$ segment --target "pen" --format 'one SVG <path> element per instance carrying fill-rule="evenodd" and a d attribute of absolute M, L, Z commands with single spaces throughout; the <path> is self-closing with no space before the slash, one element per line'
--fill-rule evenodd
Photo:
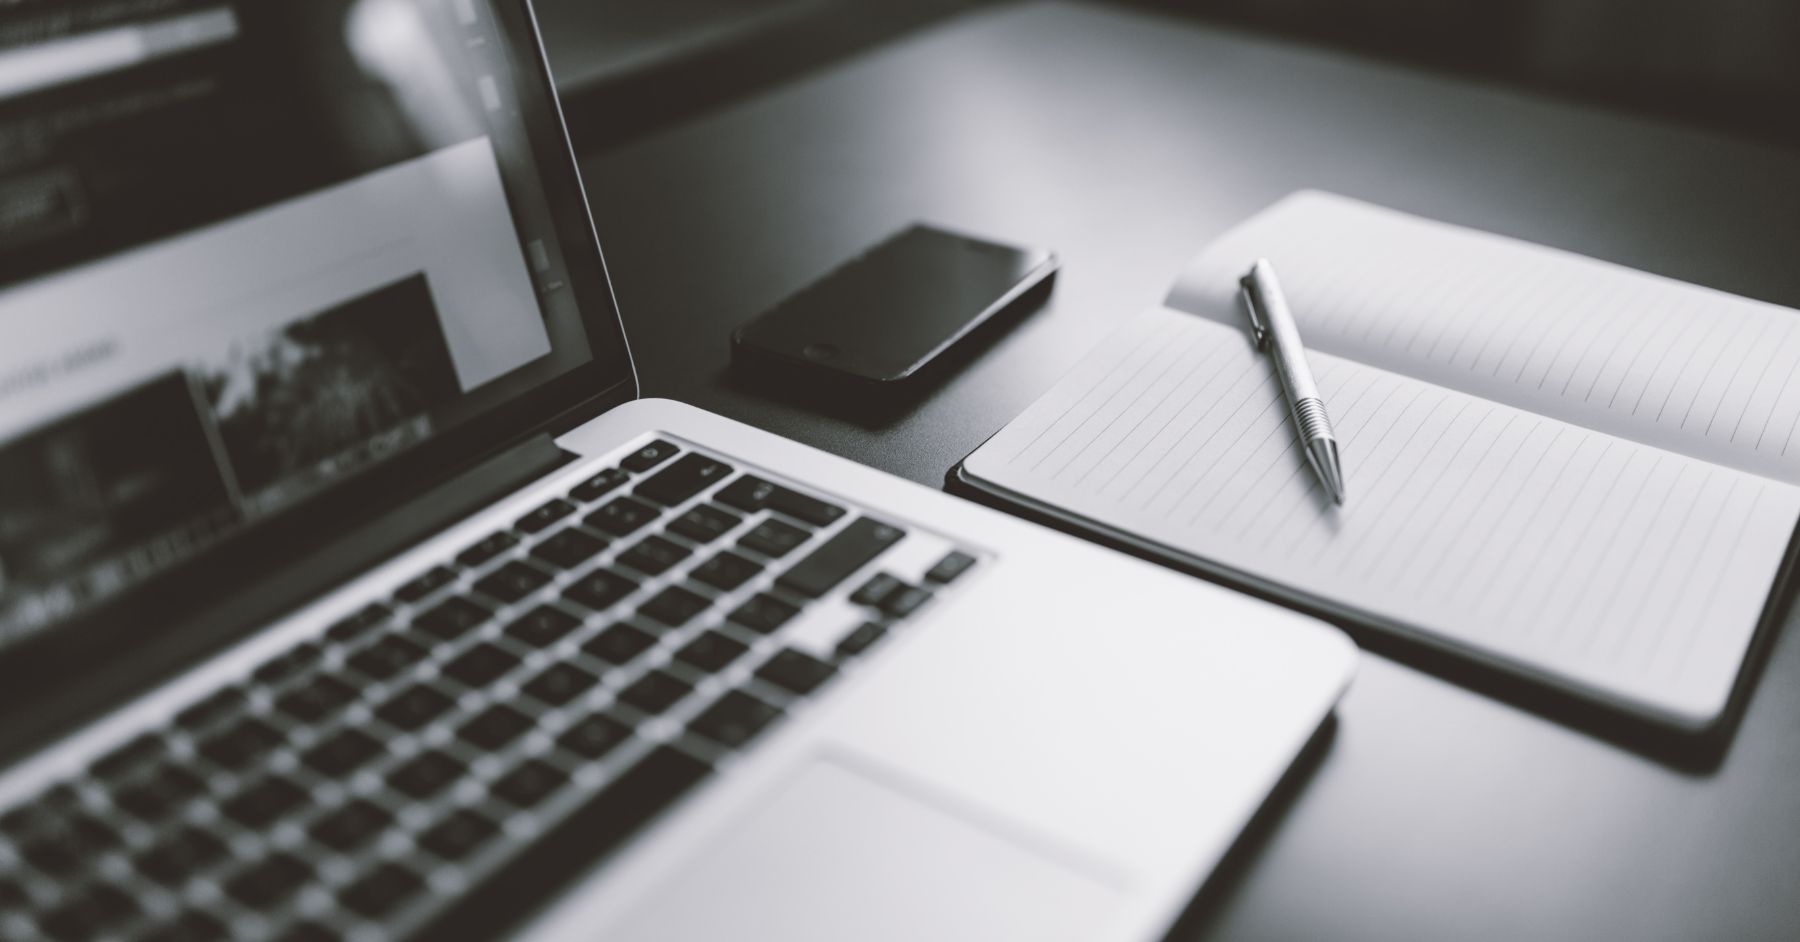
<path fill-rule="evenodd" d="M 1259 350 L 1269 351 L 1305 450 L 1306 458 L 1336 504 L 1343 504 L 1345 491 L 1336 438 L 1305 356 L 1297 329 L 1272 267 L 1266 259 L 1259 258 L 1239 282 L 1250 316 L 1253 336 Z"/>

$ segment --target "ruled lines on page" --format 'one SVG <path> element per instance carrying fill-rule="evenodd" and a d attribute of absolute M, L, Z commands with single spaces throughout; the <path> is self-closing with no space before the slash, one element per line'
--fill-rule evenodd
<path fill-rule="evenodd" d="M 1229 323 L 1241 318 L 1234 282 L 1255 256 L 1272 259 L 1309 347 L 1711 462 L 1800 483 L 1800 313 L 1541 246 L 1419 218 L 1328 194 L 1296 193 L 1218 240 L 1184 270 L 1168 305 Z"/>
<path fill-rule="evenodd" d="M 1255 353 L 1244 332 L 1184 313 L 1160 308 L 1131 321 L 1062 382 L 968 460 L 970 474 L 1033 499 L 1195 557 L 1638 703 L 1653 704 L 1676 688 L 1714 694 L 1733 679 L 1800 509 L 1800 488 L 1639 444 L 1334 356 L 1314 353 L 1309 358 L 1340 438 L 1349 495 L 1343 509 L 1331 506 L 1302 456 L 1268 357 Z"/>

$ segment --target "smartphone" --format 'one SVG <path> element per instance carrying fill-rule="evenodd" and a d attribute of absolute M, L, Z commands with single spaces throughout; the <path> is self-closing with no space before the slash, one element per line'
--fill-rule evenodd
<path fill-rule="evenodd" d="M 731 338 L 735 360 L 768 366 L 776 364 L 814 375 L 888 387 L 913 377 L 984 322 L 1027 305 L 1047 290 L 1058 264 L 1053 254 L 1044 250 L 1004 245 L 916 224 L 864 252 L 736 330 Z"/>

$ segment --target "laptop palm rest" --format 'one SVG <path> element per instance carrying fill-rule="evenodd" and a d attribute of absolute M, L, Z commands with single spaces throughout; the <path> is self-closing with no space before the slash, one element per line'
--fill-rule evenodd
<path fill-rule="evenodd" d="M 783 939 L 789 942 L 913 942 L 917 940 L 1084 939 L 1097 936 L 1120 899 L 1122 890 L 1081 869 L 1079 861 L 1059 859 L 966 814 L 887 780 L 880 771 L 856 768 L 828 755 L 815 755 L 782 781 L 762 805 L 693 856 L 692 863 L 648 897 L 610 938 L 649 940 Z M 814 895 L 801 889 L 808 886 L 830 889 Z"/>

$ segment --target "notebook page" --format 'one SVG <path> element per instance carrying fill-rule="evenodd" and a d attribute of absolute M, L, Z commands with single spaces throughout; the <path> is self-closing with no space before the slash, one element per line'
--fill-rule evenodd
<path fill-rule="evenodd" d="M 1168 305 L 1236 325 L 1244 322 L 1235 281 L 1258 255 L 1273 261 L 1308 348 L 1329 352 L 1618 436 L 1800 484 L 1800 312 L 1527 243 L 1432 221 L 1321 192 L 1294 194 L 1220 238 L 1184 269 Z"/>
<path fill-rule="evenodd" d="M 1302 457 L 1269 359 L 1254 352 L 1243 331 L 1181 312 L 1156 308 L 1133 320 L 964 463 L 968 475 L 1029 502 L 1062 510 L 1259 581 L 1300 591 L 1325 607 L 1396 625 L 1642 708 L 1707 713 L 1729 690 L 1800 510 L 1800 488 L 1670 453 L 1327 354 L 1309 357 L 1340 437 L 1348 494 L 1343 508 L 1331 507 Z"/>

